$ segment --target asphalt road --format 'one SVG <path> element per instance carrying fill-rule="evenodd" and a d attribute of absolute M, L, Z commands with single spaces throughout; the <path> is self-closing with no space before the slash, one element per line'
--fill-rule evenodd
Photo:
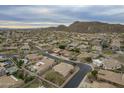
<path fill-rule="evenodd" d="M 18 55 L 16 54 L 0 54 L 0 56 L 2 56 L 4 58 L 9 57 L 13 57 Z"/>
<path fill-rule="evenodd" d="M 86 64 L 78 64 L 78 65 L 80 69 L 75 75 L 76 76 L 72 77 L 72 79 L 63 87 L 66 88 L 74 88 L 78 87 L 80 83 L 88 72 L 92 70 L 91 66 L 90 66 Z"/>

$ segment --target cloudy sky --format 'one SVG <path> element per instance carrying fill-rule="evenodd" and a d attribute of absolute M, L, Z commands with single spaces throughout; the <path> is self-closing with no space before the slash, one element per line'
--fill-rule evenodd
<path fill-rule="evenodd" d="M 40 5 L 42 6 L 34 5 L 21 6 L 15 5 L 8 6 L 6 5 L 0 5 L 0 27 L 3 28 L 26 28 L 39 27 L 43 27 L 56 26 L 62 24 L 68 25 L 75 21 L 99 21 L 104 22 L 115 23 L 124 24 L 124 6 L 88 6 L 46 6 Z"/>

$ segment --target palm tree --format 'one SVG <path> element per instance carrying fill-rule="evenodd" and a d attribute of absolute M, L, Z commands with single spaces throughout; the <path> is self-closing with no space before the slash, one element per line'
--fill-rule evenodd
<path fill-rule="evenodd" d="M 10 59 L 15 65 L 18 69 L 17 72 L 17 76 L 23 78 L 25 77 L 25 73 L 24 73 L 22 68 L 24 65 L 24 61 L 23 60 L 19 60 L 15 57 L 11 58 Z M 22 75 L 21 76 L 21 74 L 22 74 Z"/>
<path fill-rule="evenodd" d="M 11 61 L 16 65 L 16 68 L 17 66 L 20 70 L 24 64 L 24 61 L 23 60 L 19 60 L 15 57 L 11 58 L 10 57 Z"/>

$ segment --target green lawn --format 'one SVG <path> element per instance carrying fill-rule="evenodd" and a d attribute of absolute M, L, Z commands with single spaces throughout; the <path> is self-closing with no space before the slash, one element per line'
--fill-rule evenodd
<path fill-rule="evenodd" d="M 104 50 L 103 53 L 107 55 L 111 55 L 114 54 L 113 51 L 109 50 Z"/>

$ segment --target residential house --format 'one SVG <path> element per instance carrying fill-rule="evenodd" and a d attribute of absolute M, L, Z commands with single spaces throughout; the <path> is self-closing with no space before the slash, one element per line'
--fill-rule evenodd
<path fill-rule="evenodd" d="M 100 81 L 102 82 L 96 81 L 91 82 L 93 83 L 89 82 L 81 82 L 81 85 L 80 83 L 79 88 L 117 88 L 117 87 L 107 82 L 102 81 L 104 82 Z"/>
<path fill-rule="evenodd" d="M 42 55 L 34 54 L 30 54 L 25 57 L 31 62 L 36 62 L 42 59 L 44 57 Z"/>
<path fill-rule="evenodd" d="M 63 50 L 59 53 L 63 56 L 66 57 L 70 57 L 71 53 L 71 52 L 67 50 Z"/>
<path fill-rule="evenodd" d="M 20 48 L 23 52 L 24 50 L 24 53 L 29 53 L 30 51 L 30 45 L 29 47 L 28 43 L 24 43 L 24 45 Z"/>
<path fill-rule="evenodd" d="M 52 51 L 52 52 L 56 54 L 60 54 L 61 50 L 62 49 L 57 48 L 53 48 Z"/>
<path fill-rule="evenodd" d="M 31 71 L 35 71 L 39 74 L 41 74 L 47 70 L 55 65 L 57 63 L 52 59 L 44 57 L 42 60 L 36 61 L 38 62 L 34 65 L 33 65 L 29 68 Z"/>
<path fill-rule="evenodd" d="M 94 38 L 91 40 L 91 44 L 94 45 L 99 46 L 101 42 L 101 39 L 99 38 Z"/>
<path fill-rule="evenodd" d="M 102 46 L 98 45 L 94 45 L 93 47 L 92 45 L 92 50 L 94 51 L 98 51 L 100 54 L 102 51 Z"/>
<path fill-rule="evenodd" d="M 121 68 L 121 64 L 118 60 L 111 58 L 107 58 L 109 59 L 105 59 L 103 60 L 104 64 L 103 62 L 103 67 L 104 69 L 108 69 L 112 70 Z"/>
<path fill-rule="evenodd" d="M 80 44 L 77 42 L 73 42 L 69 44 L 68 43 L 67 49 L 71 50 L 72 49 L 78 46 Z"/>
<path fill-rule="evenodd" d="M 121 42 L 120 44 L 120 39 L 116 38 L 112 39 L 112 41 L 110 45 L 112 50 L 115 51 L 119 51 L 120 50 Z"/>
<path fill-rule="evenodd" d="M 79 48 L 81 52 L 84 52 L 89 50 L 89 45 L 82 44 L 77 47 L 78 48 Z"/>
<path fill-rule="evenodd" d="M 29 61 L 26 59 L 22 59 L 20 60 L 24 61 L 24 62 L 26 65 Z"/>
<path fill-rule="evenodd" d="M 87 61 L 84 59 L 91 57 L 91 54 L 86 52 L 84 52 L 80 53 L 77 57 L 77 60 L 83 62 Z"/>
<path fill-rule="evenodd" d="M 61 63 L 53 67 L 53 70 L 57 72 L 65 77 L 67 77 L 71 72 L 72 71 L 74 70 L 74 66 L 66 63 Z"/>
<path fill-rule="evenodd" d="M 17 50 L 19 48 L 17 47 L 10 46 L 6 47 L 2 47 L 3 50 Z"/>
<path fill-rule="evenodd" d="M 5 68 L 0 66 L 0 76 L 2 76 L 6 74 L 6 69 Z"/>
<path fill-rule="evenodd" d="M 100 80 L 106 82 L 111 83 L 119 87 L 124 87 L 124 75 L 119 73 L 111 72 L 113 71 L 104 70 L 100 70 L 99 72 L 98 70 L 98 75 L 97 76 L 98 80 Z"/>
<path fill-rule="evenodd" d="M 99 59 L 93 59 L 92 62 L 93 60 L 93 65 L 98 67 L 103 66 L 103 61 Z"/>
<path fill-rule="evenodd" d="M 8 68 L 14 65 L 14 63 L 10 61 L 6 61 L 4 62 L 3 63 L 5 68 Z"/>
<path fill-rule="evenodd" d="M 3 56 L 0 56 L 0 60 L 4 59 Z"/>
<path fill-rule="evenodd" d="M 19 87 L 24 84 L 24 83 L 25 82 L 20 79 L 18 79 L 11 75 L 12 76 L 8 76 L 4 75 L 5 76 L 1 76 L 0 79 L 0 88 L 14 88 Z"/>
<path fill-rule="evenodd" d="M 5 66 L 4 62 L 0 62 L 0 67 L 4 67 Z"/>
<path fill-rule="evenodd" d="M 11 74 L 15 73 L 18 69 L 17 67 L 13 66 L 12 67 L 6 68 L 6 73 L 11 75 Z"/>
<path fill-rule="evenodd" d="M 53 47 L 53 46 L 47 43 L 43 43 L 45 44 L 38 44 L 41 49 L 47 51 L 51 50 Z"/>

